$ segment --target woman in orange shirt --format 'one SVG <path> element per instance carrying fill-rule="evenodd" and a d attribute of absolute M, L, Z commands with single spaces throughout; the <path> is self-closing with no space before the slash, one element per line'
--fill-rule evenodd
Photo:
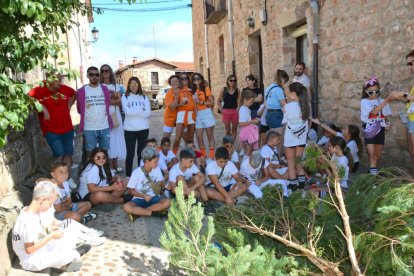
<path fill-rule="evenodd" d="M 164 123 L 164 137 L 170 137 L 173 130 L 175 126 L 175 121 L 176 123 L 179 101 L 180 85 L 180 81 L 178 75 L 171 75 L 168 80 L 168 84 L 172 87 L 168 91 L 165 96 L 165 100 Z"/>
<path fill-rule="evenodd" d="M 210 89 L 205 85 L 205 81 L 203 76 L 199 73 L 195 73 L 192 77 L 192 87 L 193 97 L 196 107 L 196 132 L 198 144 L 201 152 L 206 157 L 206 151 L 204 142 L 203 138 L 204 130 L 206 130 L 207 136 L 209 143 L 209 158 L 214 159 L 215 144 L 214 137 L 214 131 L 215 119 L 212 111 L 212 107 L 214 107 L 214 99 Z"/>
<path fill-rule="evenodd" d="M 173 151 L 176 155 L 177 153 L 181 139 L 182 137 L 186 143 L 193 143 L 193 140 L 195 128 L 195 105 L 189 85 L 189 77 L 187 73 L 183 73 L 180 75 L 181 85 L 181 89 L 179 95 L 179 100 L 177 117 L 176 124 L 176 135 L 175 140 L 173 146 Z"/>

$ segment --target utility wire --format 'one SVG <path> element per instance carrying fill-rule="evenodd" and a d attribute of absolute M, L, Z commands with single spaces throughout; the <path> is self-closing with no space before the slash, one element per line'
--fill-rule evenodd
<path fill-rule="evenodd" d="M 130 5 L 134 5 L 138 4 L 142 5 L 146 4 L 144 5 L 157 4 L 164 3 L 179 2 L 184 0 L 163 0 L 165 1 L 161 1 L 141 2 L 131 3 Z M 94 5 L 103 6 L 112 6 L 125 5 L 129 5 L 128 3 L 120 3 L 114 2 L 116 3 L 94 3 L 91 5 L 96 6 Z"/>
<path fill-rule="evenodd" d="M 176 6 L 164 7 L 155 8 L 139 9 L 127 9 L 115 8 L 111 8 L 96 6 L 92 7 L 93 11 L 97 12 L 102 11 L 107 11 L 126 12 L 149 12 L 168 11 L 181 9 L 190 8 L 193 6 L 191 4 L 187 4 L 185 5 Z"/>

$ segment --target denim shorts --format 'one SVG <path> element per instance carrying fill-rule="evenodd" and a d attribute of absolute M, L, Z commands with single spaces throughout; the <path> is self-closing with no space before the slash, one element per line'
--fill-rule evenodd
<path fill-rule="evenodd" d="M 83 131 L 84 143 L 85 150 L 89 152 L 99 145 L 99 147 L 106 149 L 109 149 L 110 143 L 110 130 L 111 129 L 108 128 L 101 130 L 85 130 Z"/>
<path fill-rule="evenodd" d="M 266 124 L 271 128 L 278 128 L 282 126 L 283 114 L 282 110 L 276 109 L 268 109 L 266 115 L 265 120 L 266 118 Z"/>
<path fill-rule="evenodd" d="M 414 121 L 412 121 L 408 120 L 406 124 L 407 129 L 410 134 L 413 134 L 414 132 Z"/>
<path fill-rule="evenodd" d="M 143 199 L 144 198 L 136 198 L 131 201 L 133 203 L 137 206 L 143 208 L 147 208 L 154 204 L 158 203 L 161 200 L 159 196 L 153 196 L 149 202 L 148 202 Z"/>
<path fill-rule="evenodd" d="M 69 212 L 77 212 L 78 208 L 78 204 L 76 203 L 72 203 L 72 209 L 69 211 L 64 211 L 60 213 L 56 213 L 55 216 L 56 219 L 59 220 L 64 220 L 65 218 L 64 219 L 65 214 L 67 214 Z"/>
<path fill-rule="evenodd" d="M 72 156 L 73 154 L 74 131 L 75 130 L 71 130 L 63 134 L 56 134 L 51 132 L 47 132 L 45 136 L 45 138 L 48 144 L 52 151 L 53 155 L 55 158 L 65 156 Z"/>
<path fill-rule="evenodd" d="M 208 128 L 214 126 L 215 124 L 215 118 L 211 109 L 212 108 L 206 108 L 208 109 L 201 110 L 197 112 L 196 121 L 196 129 Z"/>

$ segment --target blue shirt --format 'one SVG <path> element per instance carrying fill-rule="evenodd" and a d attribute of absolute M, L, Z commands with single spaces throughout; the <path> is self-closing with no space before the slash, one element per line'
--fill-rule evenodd
<path fill-rule="evenodd" d="M 265 89 L 265 94 L 264 92 L 265 99 L 267 103 L 267 108 L 270 109 L 282 109 L 282 105 L 281 105 L 280 101 L 285 100 L 285 97 L 283 89 L 279 86 L 273 82 Z"/>

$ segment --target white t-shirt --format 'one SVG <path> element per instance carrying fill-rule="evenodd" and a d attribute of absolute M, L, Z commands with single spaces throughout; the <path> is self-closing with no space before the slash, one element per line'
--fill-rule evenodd
<path fill-rule="evenodd" d="M 339 171 L 341 167 L 343 167 L 345 171 L 344 177 L 340 179 L 340 183 L 341 187 L 346 188 L 348 188 L 348 183 L 347 183 L 349 175 L 349 162 L 347 157 L 345 156 L 339 157 L 334 154 L 332 157 L 332 162 L 333 160 L 336 164 L 338 171 Z"/>
<path fill-rule="evenodd" d="M 386 127 L 385 118 L 387 116 L 393 115 L 389 104 L 386 104 L 383 108 L 376 116 L 374 115 L 370 115 L 370 112 L 378 106 L 385 100 L 381 98 L 373 99 L 365 98 L 361 100 L 361 120 L 363 123 L 372 124 L 376 121 L 380 122 L 382 127 Z"/>
<path fill-rule="evenodd" d="M 160 160 L 161 158 L 164 159 L 165 163 L 168 163 L 172 161 L 172 159 L 176 158 L 176 156 L 170 149 L 167 154 L 168 155 L 164 155 L 162 151 L 159 152 L 160 156 Z"/>
<path fill-rule="evenodd" d="M 41 222 L 39 214 L 34 214 L 26 211 L 27 207 L 24 207 L 21 212 L 17 218 L 14 226 L 12 232 L 12 246 L 14 251 L 19 258 L 20 262 L 24 268 L 28 269 L 23 265 L 29 258 L 29 254 L 27 254 L 25 248 L 24 243 L 36 243 L 45 237 L 47 233 L 40 223 Z"/>
<path fill-rule="evenodd" d="M 127 187 L 131 188 L 140 193 L 148 195 L 152 197 L 156 195 L 155 194 L 152 189 L 150 183 L 147 178 L 142 171 L 141 167 L 135 169 L 132 173 L 131 177 L 129 180 Z M 163 176 L 161 171 L 159 167 L 155 167 L 157 168 L 153 169 L 149 172 L 149 176 L 152 180 L 155 183 L 159 183 L 157 182 L 163 181 Z M 134 197 L 134 199 L 137 198 L 141 198 L 139 197 Z"/>
<path fill-rule="evenodd" d="M 186 182 L 190 181 L 192 176 L 196 174 L 200 171 L 195 164 L 190 168 L 186 169 L 184 172 L 180 170 L 180 166 L 179 168 L 180 163 L 176 163 L 171 169 L 169 173 L 169 182 L 177 183 L 177 177 L 180 176 L 184 176 L 184 178 Z"/>
<path fill-rule="evenodd" d="M 63 188 L 57 185 L 58 190 L 59 192 L 59 196 L 54 203 L 55 204 L 59 204 L 63 202 L 64 202 L 65 198 L 71 196 L 69 184 L 66 180 L 64 183 L 63 181 Z"/>
<path fill-rule="evenodd" d="M 240 172 L 240 174 L 250 181 L 256 181 L 259 177 L 260 172 L 262 167 L 262 165 L 261 164 L 258 168 L 254 168 L 250 165 L 249 160 L 249 158 L 245 158 L 247 159 L 244 159 L 241 165 Z M 268 167 L 270 163 L 266 160 L 265 160 L 263 168 L 267 168 Z"/>
<path fill-rule="evenodd" d="M 349 148 L 352 155 L 353 161 L 354 163 L 359 162 L 358 149 L 357 142 L 356 144 L 355 140 L 351 140 L 347 143 L 347 147 Z"/>
<path fill-rule="evenodd" d="M 262 157 L 262 158 L 269 159 L 271 164 L 280 164 L 279 156 L 277 147 L 273 147 L 273 148 L 266 144 L 261 148 L 260 153 Z"/>
<path fill-rule="evenodd" d="M 102 167 L 102 172 L 104 179 L 101 180 L 99 174 L 99 168 L 97 165 L 93 164 L 89 164 L 82 173 L 81 177 L 80 178 L 80 183 L 78 188 L 78 192 L 81 197 L 84 198 L 89 192 L 88 188 L 88 184 L 94 184 L 97 186 L 105 187 L 110 185 L 106 175 L 105 171 Z"/>
<path fill-rule="evenodd" d="M 238 163 L 239 161 L 239 157 L 238 153 L 234 150 L 231 156 L 230 161 L 234 163 Z"/>
<path fill-rule="evenodd" d="M 300 83 L 304 86 L 308 88 L 310 87 L 310 80 L 308 76 L 304 73 L 302 75 L 298 77 L 296 76 L 295 75 L 292 81 L 293 82 L 298 82 Z"/>
<path fill-rule="evenodd" d="M 239 110 L 239 122 L 246 122 L 251 121 L 251 110 L 247 107 L 243 105 L 242 105 Z"/>
<path fill-rule="evenodd" d="M 287 125 L 285 130 L 284 139 L 284 147 L 293 147 L 301 145 L 306 145 L 307 139 L 308 127 L 307 120 L 303 120 L 302 117 L 301 110 L 300 106 L 298 102 L 290 102 L 285 105 L 285 111 L 282 123 Z M 296 131 L 304 126 L 299 137 L 292 132 Z"/>
<path fill-rule="evenodd" d="M 206 169 L 206 173 L 209 177 L 211 175 L 215 175 L 220 178 L 219 179 L 219 183 L 224 187 L 226 187 L 231 184 L 235 183 L 234 179 L 231 177 L 239 172 L 236 166 L 230 161 L 229 160 L 223 170 L 220 166 L 218 166 L 217 162 L 212 162 L 207 165 Z"/>
<path fill-rule="evenodd" d="M 107 118 L 105 106 L 105 100 L 103 91 L 100 85 L 96 87 L 91 87 L 88 85 L 85 86 L 85 104 L 84 130 L 100 130 L 104 129 L 109 128 L 108 120 Z"/>

